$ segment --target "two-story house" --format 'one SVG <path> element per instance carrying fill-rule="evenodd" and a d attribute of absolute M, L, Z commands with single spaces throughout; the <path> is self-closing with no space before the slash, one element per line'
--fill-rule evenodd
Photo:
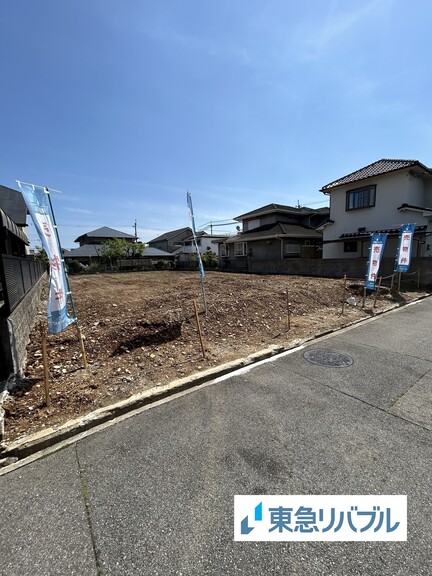
<path fill-rule="evenodd" d="M 416 223 L 413 256 L 432 256 L 432 170 L 417 160 L 382 159 L 325 185 L 320 191 L 330 196 L 330 221 L 323 226 L 323 258 L 346 258 L 367 257 L 370 243 L 370 234 L 376 232 L 384 232 L 388 234 L 385 256 L 395 258 L 401 224 Z"/>
<path fill-rule="evenodd" d="M 204 254 L 209 250 L 217 255 L 218 253 L 218 242 L 223 242 L 229 238 L 228 234 L 209 234 L 204 231 L 197 231 L 196 236 L 196 241 L 200 254 Z M 196 254 L 195 242 L 192 234 L 181 242 L 181 246 L 177 252 L 177 256 L 179 265 L 183 263 L 187 264 L 191 262 L 191 257 Z"/>
<path fill-rule="evenodd" d="M 149 241 L 148 242 L 148 246 L 154 248 L 170 253 L 176 252 L 180 247 L 183 241 L 192 235 L 192 229 L 189 227 L 184 227 L 184 228 L 173 230 L 165 233 Z"/>
<path fill-rule="evenodd" d="M 133 243 L 137 241 L 137 237 L 105 226 L 83 234 L 76 238 L 74 242 L 79 243 L 79 247 L 71 250 L 64 250 L 64 257 L 66 261 L 75 260 L 83 264 L 88 264 L 92 262 L 99 262 L 101 255 L 100 251 L 104 242 L 118 238 Z"/>
<path fill-rule="evenodd" d="M 329 216 L 329 209 L 325 207 L 317 209 L 305 207 L 295 207 L 278 204 L 269 204 L 260 208 L 233 218 L 242 223 L 238 228 L 238 234 L 229 238 L 223 242 L 219 243 L 219 258 L 225 268 L 233 267 L 240 268 L 243 261 L 245 270 L 247 261 L 270 260 L 282 260 L 290 258 L 314 258 L 320 256 L 319 248 L 322 242 L 322 233 L 316 229 L 327 221 Z"/>

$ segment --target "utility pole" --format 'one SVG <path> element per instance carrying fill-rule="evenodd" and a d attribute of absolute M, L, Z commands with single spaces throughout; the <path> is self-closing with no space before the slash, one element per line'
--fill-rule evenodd
<path fill-rule="evenodd" d="M 137 242 L 137 222 L 135 218 L 134 226 L 135 236 Z"/>

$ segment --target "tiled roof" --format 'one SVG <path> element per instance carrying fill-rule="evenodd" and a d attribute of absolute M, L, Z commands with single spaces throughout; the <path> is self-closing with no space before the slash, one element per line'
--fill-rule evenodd
<path fill-rule="evenodd" d="M 299 225 L 277 222 L 279 223 L 265 225 L 255 228 L 252 230 L 230 237 L 224 242 L 227 244 L 231 244 L 237 242 L 242 242 L 280 237 L 289 238 L 297 238 L 320 239 L 322 238 L 322 234 L 316 230 Z"/>
<path fill-rule="evenodd" d="M 135 236 L 104 226 L 95 230 L 86 233 L 79 236 L 74 242 L 80 242 L 81 239 L 87 237 L 106 239 L 118 238 L 122 238 L 135 239 Z"/>
<path fill-rule="evenodd" d="M 64 250 L 64 258 L 90 257 L 100 257 L 100 251 L 102 247 L 102 244 L 86 244 L 78 248 L 70 250 Z M 173 255 L 167 252 L 154 248 L 146 247 L 143 253 L 142 257 L 146 258 L 153 257 L 172 257 Z"/>
<path fill-rule="evenodd" d="M 9 217 L 13 222 L 19 226 L 26 226 L 27 207 L 21 192 L 4 186 L 0 185 L 0 207 Z"/>
<path fill-rule="evenodd" d="M 279 204 L 272 203 L 241 215 L 234 218 L 234 220 L 239 221 L 261 215 L 270 213 L 279 212 L 290 213 L 298 215 L 304 215 L 316 212 L 314 209 L 306 207 L 301 207 L 299 208 L 291 206 Z"/>
<path fill-rule="evenodd" d="M 190 227 L 187 227 L 183 228 L 167 232 L 153 239 L 148 242 L 149 244 L 152 243 L 160 242 L 165 240 L 169 240 L 174 237 L 178 235 L 184 235 L 184 237 L 188 236 L 192 234 L 192 230 Z"/>
<path fill-rule="evenodd" d="M 100 251 L 102 244 L 86 244 L 71 250 L 64 250 L 64 258 L 88 257 L 96 257 L 96 258 L 100 257 Z"/>
<path fill-rule="evenodd" d="M 151 247 L 146 247 L 143 253 L 143 257 L 165 257 L 163 258 L 170 257 L 174 257 L 174 254 L 155 248 Z"/>
<path fill-rule="evenodd" d="M 26 235 L 22 229 L 14 223 L 4 211 L 0 207 L 0 226 L 5 228 L 11 233 L 15 236 L 22 240 L 26 245 L 29 245 L 29 241 Z"/>
<path fill-rule="evenodd" d="M 417 160 L 381 159 L 369 165 L 329 183 L 322 187 L 320 191 L 324 192 L 345 184 L 348 184 L 362 180 L 407 168 L 418 167 L 430 174 L 432 174 L 432 170 L 421 163 Z"/>
<path fill-rule="evenodd" d="M 227 238 L 228 238 L 229 234 L 224 233 L 218 234 L 209 234 L 204 231 L 197 231 L 196 236 L 197 239 L 221 239 L 222 241 Z M 184 242 L 192 241 L 194 238 L 193 234 L 191 234 L 181 241 Z"/>
<path fill-rule="evenodd" d="M 399 227 L 397 228 L 393 228 L 383 229 L 372 231 L 357 232 L 347 233 L 340 235 L 339 239 L 360 238 L 369 238 L 373 234 L 382 234 L 397 235 L 401 233 L 401 228 Z M 427 231 L 427 225 L 423 225 L 421 226 L 416 226 L 415 233 Z"/>
<path fill-rule="evenodd" d="M 432 212 L 432 208 L 418 206 L 416 205 L 412 205 L 405 203 L 402 204 L 402 205 L 397 208 L 397 210 L 410 210 L 425 212 Z"/>

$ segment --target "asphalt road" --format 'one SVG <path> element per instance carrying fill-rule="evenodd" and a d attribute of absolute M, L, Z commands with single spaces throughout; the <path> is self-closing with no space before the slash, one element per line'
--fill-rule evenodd
<path fill-rule="evenodd" d="M 94 574 L 143 575 L 392 575 L 430 575 L 432 562 L 431 510 L 432 350 L 431 336 L 432 302 L 431 298 L 312 343 L 306 348 L 154 407 L 90 436 L 61 451 L 0 477 L 1 504 L 0 575 L 90 575 Z M 408 542 L 310 542 L 274 543 L 233 541 L 233 500 L 235 494 L 408 494 Z M 354 364 L 343 368 L 317 366 L 304 360 L 304 351 L 312 348 L 329 349 L 349 355 Z"/>

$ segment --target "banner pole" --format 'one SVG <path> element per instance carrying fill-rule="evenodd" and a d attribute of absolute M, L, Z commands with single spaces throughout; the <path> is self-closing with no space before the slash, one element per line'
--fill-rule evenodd
<path fill-rule="evenodd" d="M 347 278 L 345 273 L 344 277 L 343 288 L 343 289 L 342 308 L 341 313 L 342 316 L 344 314 L 344 310 L 346 298 L 346 284 Z"/>
<path fill-rule="evenodd" d="M 200 271 L 200 279 L 201 289 L 204 307 L 204 313 L 206 319 L 207 317 L 207 307 L 205 291 L 203 279 L 203 276 Z M 197 242 L 194 232 L 194 242 L 198 257 L 198 260 L 200 257 L 199 248 Z M 202 262 L 201 262 L 201 266 L 202 266 Z M 198 261 L 199 265 L 200 265 L 200 264 Z"/>
<path fill-rule="evenodd" d="M 66 280 L 67 290 L 67 295 L 71 304 L 71 306 L 76 326 L 78 339 L 80 344 L 81 351 L 83 360 L 83 364 L 85 369 L 88 367 L 87 362 L 83 339 L 81 328 L 79 323 L 73 298 L 70 285 L 69 278 L 64 261 L 63 252 L 61 244 L 52 203 L 49 189 L 45 185 L 44 189 L 47 195 L 53 220 L 53 224 L 58 244 L 60 250 L 63 267 Z"/>
<path fill-rule="evenodd" d="M 291 326 L 290 317 L 290 311 L 289 292 L 288 287 L 287 285 L 286 292 L 286 296 L 287 314 L 287 331 L 289 331 Z"/>
<path fill-rule="evenodd" d="M 377 300 L 380 290 L 382 280 L 382 276 L 380 276 L 379 279 L 377 290 L 376 289 L 375 295 L 373 307 L 375 308 L 376 306 Z"/>
<path fill-rule="evenodd" d="M 201 329 L 198 312 L 196 301 L 195 298 L 193 301 L 197 326 L 202 351 L 203 359 L 206 359 L 205 350 Z"/>
<path fill-rule="evenodd" d="M 207 306 L 204 285 L 203 279 L 204 275 L 204 270 L 196 236 L 196 232 L 194 216 L 192 200 L 191 193 L 187 189 L 187 204 L 189 208 L 192 227 L 193 236 L 195 248 L 197 253 L 197 257 L 199 270 L 201 281 L 201 290 L 203 299 L 204 309 L 204 313 L 206 319 L 207 317 Z"/>
<path fill-rule="evenodd" d="M 44 383 L 45 401 L 47 408 L 50 404 L 49 385 L 49 372 L 47 350 L 47 332 L 44 324 L 41 320 L 39 327 L 41 337 L 42 345 L 42 353 L 44 373 Z"/>
<path fill-rule="evenodd" d="M 403 224 L 401 228 L 398 238 L 398 244 L 395 258 L 393 274 L 391 282 L 391 291 L 393 288 L 394 280 L 394 276 L 396 273 L 398 269 L 399 255 L 400 253 L 402 233 Z"/>

